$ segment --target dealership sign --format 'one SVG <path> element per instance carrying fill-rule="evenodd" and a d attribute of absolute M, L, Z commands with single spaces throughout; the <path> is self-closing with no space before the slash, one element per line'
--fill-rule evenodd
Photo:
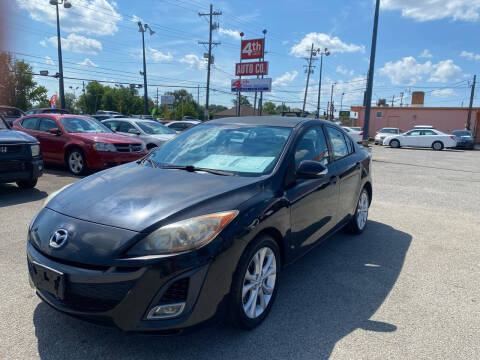
<path fill-rule="evenodd" d="M 272 78 L 260 78 L 258 79 L 236 79 L 232 80 L 231 85 L 231 92 L 246 92 L 267 91 L 271 91 L 272 83 Z"/>
<path fill-rule="evenodd" d="M 174 104 L 175 98 L 173 95 L 163 95 L 165 96 L 161 96 L 161 104 L 164 105 L 170 105 Z"/>
<path fill-rule="evenodd" d="M 242 40 L 241 43 L 241 59 L 254 59 L 263 58 L 264 48 L 264 39 L 252 39 L 248 40 Z"/>
<path fill-rule="evenodd" d="M 236 76 L 240 76 L 261 75 L 267 75 L 268 73 L 268 62 L 262 61 L 260 62 L 238 63 L 236 65 Z"/>

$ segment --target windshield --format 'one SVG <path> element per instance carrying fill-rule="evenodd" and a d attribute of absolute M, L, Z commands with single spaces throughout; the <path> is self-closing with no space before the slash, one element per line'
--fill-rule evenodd
<path fill-rule="evenodd" d="M 471 138 L 472 134 L 470 131 L 465 130 L 456 130 L 458 131 L 453 131 L 453 135 L 458 136 L 470 136 Z"/>
<path fill-rule="evenodd" d="M 68 133 L 111 133 L 112 131 L 102 124 L 97 121 L 90 118 L 85 117 L 66 118 L 59 118 L 63 126 Z"/>
<path fill-rule="evenodd" d="M 269 173 L 274 168 L 291 133 L 292 129 L 277 127 L 205 124 L 201 124 L 176 137 L 151 154 L 150 158 L 159 166 L 191 166 L 216 170 L 228 171 L 237 175 L 256 176 Z"/>
<path fill-rule="evenodd" d="M 12 108 L 0 108 L 0 115 L 2 115 L 6 117 L 10 117 L 17 118 L 22 116 L 22 114 L 19 110 Z"/>
<path fill-rule="evenodd" d="M 138 121 L 140 122 L 136 122 L 136 123 L 145 133 L 150 135 L 155 134 L 176 134 L 176 132 L 158 123 L 154 122 L 150 122 L 144 121 L 145 122 Z"/>
<path fill-rule="evenodd" d="M 397 129 L 384 129 L 380 130 L 381 133 L 396 134 L 400 133 L 399 132 L 399 130 Z"/>

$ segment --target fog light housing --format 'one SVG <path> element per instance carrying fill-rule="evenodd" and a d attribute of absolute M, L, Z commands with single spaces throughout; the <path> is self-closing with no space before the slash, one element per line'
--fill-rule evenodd
<path fill-rule="evenodd" d="M 149 312 L 147 316 L 147 320 L 154 320 L 171 318 L 179 316 L 183 311 L 185 307 L 185 301 L 180 303 L 158 305 L 152 308 Z"/>

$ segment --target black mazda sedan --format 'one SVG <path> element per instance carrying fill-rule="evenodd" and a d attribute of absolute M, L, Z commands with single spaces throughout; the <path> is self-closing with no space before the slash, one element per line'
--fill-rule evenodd
<path fill-rule="evenodd" d="M 201 124 L 184 132 L 140 160 L 89 176 L 51 195 L 29 226 L 27 251 L 30 280 L 40 298 L 56 309 L 87 320 L 116 326 L 127 331 L 179 331 L 225 315 L 237 327 L 251 329 L 263 321 L 273 305 L 281 278 L 279 271 L 343 227 L 356 234 L 365 230 L 372 193 L 371 154 L 353 142 L 341 128 L 330 122 L 301 118 L 279 117 L 243 117 L 216 120 Z"/>

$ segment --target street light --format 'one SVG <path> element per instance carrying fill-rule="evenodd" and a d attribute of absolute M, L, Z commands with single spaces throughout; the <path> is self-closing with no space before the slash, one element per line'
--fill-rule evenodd
<path fill-rule="evenodd" d="M 139 28 L 139 32 L 143 33 L 142 34 L 143 57 L 143 66 L 144 88 L 144 99 L 145 115 L 149 115 L 148 100 L 147 81 L 146 62 L 145 47 L 144 34 L 147 30 L 148 28 L 151 37 L 155 33 L 149 26 L 148 24 L 142 25 L 142 22 L 139 21 L 138 24 Z"/>
<path fill-rule="evenodd" d="M 320 49 L 317 50 L 317 54 L 319 53 L 321 58 L 320 71 L 319 82 L 319 86 L 317 104 L 317 111 L 316 115 L 317 119 L 320 117 L 320 106 L 321 92 L 322 80 L 323 60 L 323 55 L 328 56 L 330 55 L 330 52 L 327 47 L 323 51 Z"/>
<path fill-rule="evenodd" d="M 59 13 L 59 5 L 62 5 L 67 9 L 71 8 L 71 3 L 67 0 L 51 0 L 48 2 L 56 7 L 57 32 L 58 50 L 59 74 L 59 85 L 60 101 L 61 105 L 60 108 L 64 108 L 65 106 L 64 81 L 63 74 L 63 64 L 62 59 L 61 40 L 60 30 Z"/>

